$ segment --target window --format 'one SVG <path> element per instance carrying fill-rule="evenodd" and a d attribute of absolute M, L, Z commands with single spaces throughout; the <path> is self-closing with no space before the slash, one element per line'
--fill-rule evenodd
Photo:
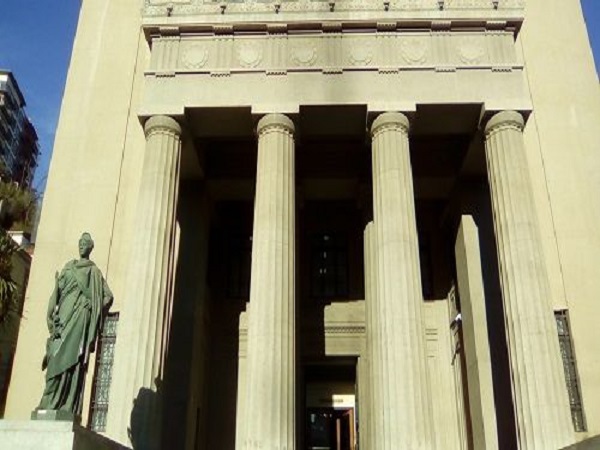
<path fill-rule="evenodd" d="M 575 431 L 580 432 L 586 431 L 586 427 L 579 382 L 577 372 L 575 356 L 573 349 L 570 327 L 567 310 L 557 310 L 555 313 L 560 348 L 565 376 L 571 411 L 572 419 Z"/>
<path fill-rule="evenodd" d="M 252 242 L 250 237 L 245 236 L 233 236 L 227 240 L 227 298 L 232 299 L 249 299 L 250 289 L 251 261 Z"/>
<path fill-rule="evenodd" d="M 106 317 L 98 344 L 96 364 L 96 369 L 94 375 L 92 391 L 92 398 L 90 408 L 90 417 L 89 428 L 96 432 L 101 432 L 105 431 L 107 414 L 109 402 L 109 392 L 111 383 L 114 358 L 114 353 L 119 315 L 118 313 L 109 313 Z"/>
<path fill-rule="evenodd" d="M 329 233 L 321 233 L 313 236 L 311 246 L 311 296 L 315 298 L 322 298 L 347 297 L 349 292 L 348 285 L 348 257 L 347 240 L 344 235 Z"/>

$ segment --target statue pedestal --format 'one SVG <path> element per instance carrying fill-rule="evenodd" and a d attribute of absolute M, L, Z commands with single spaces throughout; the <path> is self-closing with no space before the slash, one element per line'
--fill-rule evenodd
<path fill-rule="evenodd" d="M 31 414 L 31 420 L 38 420 L 61 421 L 65 421 L 73 423 L 80 423 L 81 419 L 70 412 L 57 410 L 34 410 Z"/>
<path fill-rule="evenodd" d="M 0 450 L 31 450 L 35 449 L 58 450 L 72 450 L 75 438 L 73 428 L 73 422 L 63 421 L 38 420 L 34 421 L 14 421 L 2 420 L 0 423 Z"/>
<path fill-rule="evenodd" d="M 0 450 L 127 450 L 129 449 L 99 434 L 93 432 L 72 421 L 58 419 L 48 420 L 50 414 L 41 419 L 26 421 L 0 420 Z"/>

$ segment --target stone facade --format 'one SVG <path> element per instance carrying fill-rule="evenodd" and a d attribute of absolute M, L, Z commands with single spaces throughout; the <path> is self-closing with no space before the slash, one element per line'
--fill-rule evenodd
<path fill-rule="evenodd" d="M 195 0 L 128 2 L 112 1 L 83 3 L 42 216 L 31 279 L 7 406 L 7 418 L 26 418 L 36 402 L 43 381 L 37 366 L 43 352 L 45 303 L 56 267 L 72 253 L 68 245 L 84 228 L 96 236 L 96 260 L 114 291 L 119 321 L 105 434 L 123 444 L 141 448 L 295 449 L 318 447 L 352 449 L 559 449 L 600 433 L 600 407 L 592 400 L 600 395 L 596 293 L 600 287 L 593 270 L 600 264 L 600 240 L 594 230 L 600 210 L 592 200 L 600 194 L 597 122 L 600 117 L 600 92 L 578 2 L 555 4 L 551 12 L 543 0 L 454 0 L 221 2 Z M 86 392 L 87 405 L 95 394 L 92 363 Z M 85 408 L 84 424 L 95 410 Z"/>

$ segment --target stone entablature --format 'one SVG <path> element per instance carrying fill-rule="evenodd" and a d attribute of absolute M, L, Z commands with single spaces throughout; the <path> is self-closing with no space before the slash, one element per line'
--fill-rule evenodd
<path fill-rule="evenodd" d="M 515 46 L 515 38 L 524 17 L 522 0 L 500 0 L 496 6 L 493 0 L 445 1 L 441 10 L 438 1 L 398 1 L 385 10 L 365 0 L 362 4 L 376 9 L 358 12 L 348 9 L 356 0 L 343 0 L 327 14 L 307 8 L 326 5 L 323 1 L 294 0 L 281 5 L 278 13 L 268 9 L 274 7 L 274 2 L 236 2 L 223 4 L 218 14 L 200 10 L 218 3 L 202 3 L 197 0 L 164 4 L 157 0 L 146 5 L 142 26 L 151 49 L 151 59 L 145 71 L 146 80 L 140 116 L 160 114 L 181 115 L 186 108 L 250 106 L 254 113 L 269 112 L 297 113 L 300 104 L 368 104 L 373 111 L 396 110 L 413 111 L 418 103 L 452 103 L 457 101 L 485 104 L 489 110 L 511 109 L 525 112 L 532 109 L 523 74 L 523 65 Z M 232 7 L 249 8 L 247 12 L 232 13 Z M 325 91 L 336 92 L 336 98 L 320 95 Z M 287 9 L 291 4 L 305 6 L 294 11 Z M 158 13 L 166 4 L 169 13 Z M 269 81 L 269 89 L 264 89 L 265 76 Z M 455 81 L 448 83 L 447 76 L 455 76 Z M 239 89 L 242 76 L 244 89 Z"/>
<path fill-rule="evenodd" d="M 147 75 L 167 76 L 179 74 L 201 74 L 213 76 L 224 76 L 247 73 L 265 73 L 269 75 L 283 75 L 289 72 L 321 72 L 325 74 L 334 74 L 349 71 L 372 71 L 384 73 L 396 73 L 400 71 L 429 70 L 448 72 L 464 69 L 487 69 L 495 71 L 510 71 L 523 68 L 516 56 L 513 31 L 507 30 L 488 30 L 457 32 L 446 30 L 411 32 L 373 32 L 347 33 L 339 31 L 329 33 L 240 35 L 234 34 L 201 36 L 160 34 L 152 38 L 152 56 Z"/>
<path fill-rule="evenodd" d="M 484 14 L 520 10 L 524 9 L 525 0 L 337 0 L 292 0 L 246 1 L 183 0 L 144 0 L 143 16 L 152 17 L 190 15 L 226 15 L 241 13 L 281 13 L 298 12 L 302 13 L 345 12 L 412 12 L 420 14 L 433 12 L 437 13 L 456 10 L 461 11 L 474 10 Z"/>

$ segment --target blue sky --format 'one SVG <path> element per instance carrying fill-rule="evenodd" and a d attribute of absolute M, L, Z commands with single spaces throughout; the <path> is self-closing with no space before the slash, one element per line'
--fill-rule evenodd
<path fill-rule="evenodd" d="M 15 74 L 28 104 L 28 112 L 38 132 L 42 154 L 35 178 L 36 187 L 43 189 L 50 159 L 71 50 L 81 0 L 2 0 L 2 12 L 0 16 L 0 68 L 12 70 Z M 600 69 L 600 0 L 582 0 L 586 20 L 596 60 L 596 64 Z"/>

